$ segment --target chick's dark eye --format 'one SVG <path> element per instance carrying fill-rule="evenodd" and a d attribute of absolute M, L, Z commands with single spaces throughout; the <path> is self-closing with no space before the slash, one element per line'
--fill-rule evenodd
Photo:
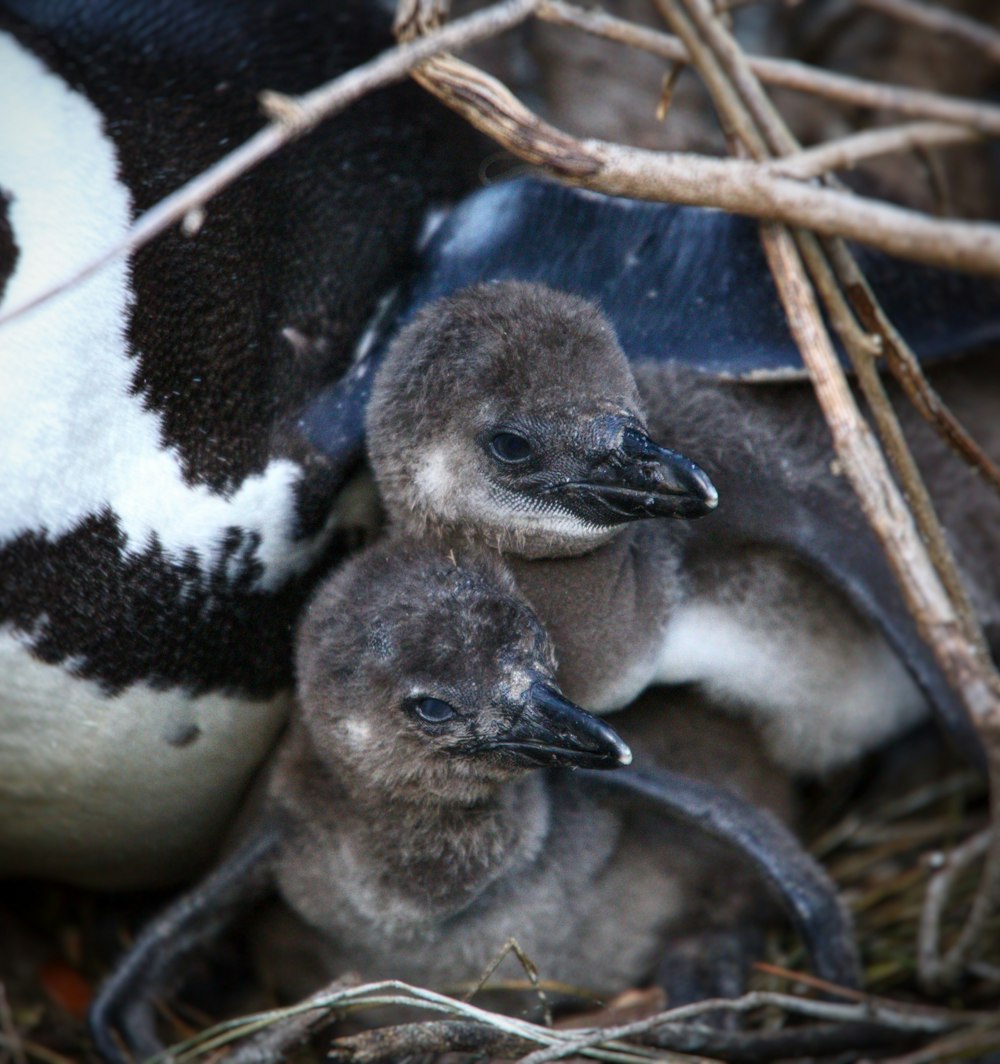
<path fill-rule="evenodd" d="M 524 462 L 532 456 L 532 448 L 529 440 L 518 434 L 504 431 L 495 433 L 490 440 L 490 449 L 493 455 L 502 461 L 508 463 L 517 463 Z"/>
<path fill-rule="evenodd" d="M 448 703 L 440 699 L 429 697 L 425 697 L 414 700 L 413 708 L 417 715 L 423 720 L 430 723 L 442 723 L 451 719 L 456 715 L 454 708 Z"/>

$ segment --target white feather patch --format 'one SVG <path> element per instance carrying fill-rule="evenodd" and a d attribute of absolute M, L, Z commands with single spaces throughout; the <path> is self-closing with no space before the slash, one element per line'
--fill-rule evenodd
<path fill-rule="evenodd" d="M 126 326 L 133 301 L 128 264 L 119 260 L 47 304 L 5 326 L 0 334 L 0 462 L 5 475 L 0 509 L 0 541 L 37 528 L 56 536 L 72 530 L 84 518 L 109 507 L 118 517 L 131 549 L 142 550 L 154 533 L 167 552 L 179 556 L 192 547 L 209 566 L 227 527 L 238 526 L 261 534 L 262 586 L 275 587 L 311 560 L 324 537 L 298 544 L 293 538 L 294 489 L 302 470 L 289 460 L 275 460 L 259 475 L 248 477 L 230 497 L 185 482 L 176 452 L 162 445 L 160 419 L 129 392 L 135 364 L 127 355 Z M 0 308 L 11 309 L 70 273 L 127 230 L 133 214 L 129 191 L 119 178 L 116 152 L 96 108 L 8 35 L 0 33 L 0 189 L 10 197 L 9 215 L 19 255 Z"/>
<path fill-rule="evenodd" d="M 199 861 L 208 859 L 251 775 L 273 741 L 287 712 L 290 695 L 255 702 L 215 693 L 193 698 L 179 688 L 161 692 L 137 683 L 118 697 L 108 698 L 97 685 L 33 659 L 22 637 L 0 630 L 0 674 L 4 679 L 3 725 L 0 731 L 0 867 L 4 874 L 53 876 L 101 886 L 128 886 L 172 881 L 195 870 Z M 178 744 L 177 736 L 193 737 Z"/>
<path fill-rule="evenodd" d="M 826 640 L 805 615 L 797 625 L 794 612 L 787 623 L 760 624 L 753 610 L 735 605 L 705 604 L 683 607 L 668 626 L 654 680 L 665 683 L 698 683 L 709 695 L 753 719 L 762 730 L 772 756 L 795 771 L 812 773 L 825 771 L 873 749 L 927 715 L 927 704 L 909 674 L 879 634 L 859 625 L 853 639 L 841 628 L 833 630 Z"/>

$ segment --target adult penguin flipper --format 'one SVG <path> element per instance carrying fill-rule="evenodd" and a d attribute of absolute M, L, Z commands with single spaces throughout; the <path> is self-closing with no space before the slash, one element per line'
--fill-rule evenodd
<path fill-rule="evenodd" d="M 237 915 L 267 893 L 271 885 L 271 860 L 278 850 L 280 834 L 276 827 L 259 833 L 235 851 L 198 884 L 147 924 L 100 988 L 88 1014 L 88 1023 L 97 1051 L 108 1064 L 129 1064 L 130 1056 L 122 1052 L 123 1044 L 135 1059 L 146 1059 L 164 1050 L 155 1030 L 153 998 L 177 973 L 178 966 L 195 948 L 219 935 Z"/>
<path fill-rule="evenodd" d="M 609 318 L 629 360 L 681 364 L 710 378 L 762 382 L 808 379 L 761 249 L 756 221 L 712 210 L 605 196 L 536 179 L 521 179 L 494 185 L 468 196 L 447 216 L 422 249 L 420 267 L 402 300 L 397 329 L 429 302 L 478 282 L 512 280 L 540 283 L 593 300 Z M 1000 282 L 911 263 L 860 247 L 858 260 L 886 311 L 924 364 L 950 360 L 1000 338 Z"/>
<path fill-rule="evenodd" d="M 591 770 L 579 770 L 589 784 L 652 806 L 672 818 L 679 819 L 733 847 L 774 891 L 803 941 L 814 970 L 822 978 L 841 986 L 856 988 L 861 985 L 861 970 L 850 919 L 830 878 L 793 835 L 772 813 L 752 806 L 729 790 L 667 770 L 627 768 L 605 774 Z"/>

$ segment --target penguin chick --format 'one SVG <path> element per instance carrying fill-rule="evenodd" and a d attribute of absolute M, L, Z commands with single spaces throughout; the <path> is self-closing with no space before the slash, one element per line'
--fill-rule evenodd
<path fill-rule="evenodd" d="M 714 509 L 718 497 L 708 477 L 684 455 L 657 446 L 647 434 L 635 378 L 608 322 L 592 304 L 541 285 L 502 283 L 474 287 L 450 300 L 430 305 L 394 342 L 377 377 L 367 419 L 368 450 L 389 512 L 406 527 L 484 540 L 505 553 L 527 558 L 578 555 L 608 541 L 625 522 L 644 517 L 696 517 Z"/>
<path fill-rule="evenodd" d="M 742 725 L 692 729 L 688 713 L 672 739 L 660 707 L 644 733 L 641 713 L 632 725 L 638 734 L 655 733 L 655 749 L 714 772 L 722 787 L 662 770 L 589 772 L 628 764 L 630 749 L 606 724 L 565 700 L 554 683 L 554 657 L 547 635 L 495 557 L 449 558 L 424 546 L 398 541 L 369 549 L 332 578 L 311 602 L 298 632 L 299 707 L 240 830 L 241 842 L 213 874 L 145 930 L 99 995 L 91 1021 L 101 1051 L 116 1059 L 109 1027 L 116 1023 L 143 1054 L 157 1049 L 149 1037 L 149 998 L 192 945 L 215 934 L 237 909 L 272 889 L 293 917 L 277 917 L 279 932 L 260 932 L 276 954 L 274 969 L 291 949 L 298 980 L 284 981 L 285 992 L 310 992 L 318 981 L 351 969 L 370 979 L 393 977 L 438 987 L 478 978 L 508 939 L 514 936 L 546 977 L 578 984 L 584 977 L 604 993 L 621 990 L 653 972 L 671 934 L 704 926 L 758 926 L 763 890 L 733 855 L 734 847 L 775 888 L 799 928 L 817 969 L 827 978 L 854 983 L 858 974 L 850 930 L 829 880 L 776 818 L 747 804 L 728 788 L 748 784 L 753 798 L 781 806 L 784 781 L 766 766 Z M 604 777 L 622 777 L 608 789 Z"/>
<path fill-rule="evenodd" d="M 502 552 L 556 645 L 564 691 L 596 712 L 619 709 L 652 683 L 690 683 L 762 727 L 770 754 L 795 772 L 819 773 L 875 747 L 922 718 L 929 699 L 973 757 L 980 752 L 974 732 L 904 607 L 897 585 L 845 479 L 836 473 L 828 431 L 807 385 L 758 387 L 727 383 L 670 363 L 627 364 L 608 323 L 592 304 L 534 283 L 496 282 L 473 286 L 425 307 L 394 341 L 376 378 L 368 416 L 369 456 L 391 518 L 405 530 L 429 529 L 446 542 L 472 541 Z M 921 425 L 913 425 L 915 442 L 954 531 L 987 621 L 1000 616 L 999 553 L 976 529 L 1000 518 L 998 501 Z M 961 385 L 948 396 L 993 453 L 1000 454 L 1000 383 L 989 366 L 968 362 L 939 376 Z M 648 521 L 647 517 L 705 515 L 716 507 L 716 483 L 722 499 L 718 512 L 698 522 Z M 696 457 L 697 467 L 668 446 Z"/>

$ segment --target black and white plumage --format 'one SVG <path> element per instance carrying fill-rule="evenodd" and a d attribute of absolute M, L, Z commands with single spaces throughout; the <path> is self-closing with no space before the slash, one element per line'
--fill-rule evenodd
<path fill-rule="evenodd" d="M 322 587 L 302 618 L 297 653 L 299 705 L 228 857 L 212 875 L 148 926 L 101 992 L 91 1018 L 100 1049 L 117 1060 L 108 1027 L 120 1024 L 133 1051 L 146 1056 L 150 1000 L 196 942 L 209 940 L 228 919 L 271 889 L 284 901 L 285 911 L 260 929 L 258 953 L 285 994 L 307 994 L 350 969 L 366 980 L 397 977 L 436 988 L 476 979 L 513 935 L 546 978 L 572 983 L 596 978 L 598 992 L 613 994 L 654 973 L 666 949 L 662 975 L 670 979 L 669 940 L 711 930 L 736 934 L 765 924 L 768 902 L 758 879 L 734 855 L 741 854 L 787 906 L 816 965 L 827 978 L 854 982 L 858 972 L 849 927 L 825 875 L 772 813 L 757 811 L 737 795 L 788 812 L 788 779 L 767 763 L 748 728 L 721 718 L 713 729 L 698 712 L 664 713 L 660 705 L 638 706 L 626 721 L 645 766 L 638 772 L 619 768 L 631 755 L 607 725 L 567 702 L 554 686 L 551 643 L 494 555 L 447 555 L 399 538 L 378 545 L 348 563 Z M 678 774 L 685 769 L 702 778 L 697 783 Z"/>
<path fill-rule="evenodd" d="M 411 87 L 378 93 L 255 170 L 211 202 L 196 234 L 174 231 L 0 331 L 0 461 L 5 471 L 0 533 L 0 874 L 47 874 L 98 885 L 138 884 L 182 877 L 204 860 L 255 765 L 272 741 L 287 709 L 293 621 L 324 557 L 336 555 L 351 518 L 333 504 L 352 456 L 318 452 L 302 435 L 298 419 L 312 398 L 342 376 L 377 305 L 412 265 L 425 211 L 467 185 L 476 157 L 451 118 Z M 138 215 L 261 127 L 259 91 L 306 91 L 390 44 L 389 12 L 361 0 L 315 4 L 295 0 L 131 3 L 121 0 L 4 0 L 0 16 L 0 309 L 11 309 L 70 272 L 121 234 Z"/>
<path fill-rule="evenodd" d="M 368 421 L 370 458 L 391 515 L 402 527 L 435 529 L 444 538 L 471 539 L 501 549 L 557 646 L 561 682 L 569 696 L 596 712 L 622 708 L 650 683 L 693 684 L 763 727 L 771 754 L 794 771 L 821 772 L 872 749 L 921 719 L 929 701 L 972 757 L 978 757 L 977 737 L 903 606 L 897 585 L 848 485 L 836 472 L 828 431 L 807 385 L 744 383 L 671 359 L 671 333 L 656 338 L 656 313 L 626 312 L 640 301 L 647 274 L 619 273 L 614 256 L 606 276 L 603 259 L 586 259 L 575 275 L 596 278 L 590 291 L 615 310 L 634 346 L 630 367 L 607 322 L 579 299 L 530 283 L 496 280 L 425 306 L 395 338 L 377 375 Z M 903 413 L 986 624 L 1000 621 L 1000 545 L 988 530 L 1000 522 L 1000 500 L 909 411 Z M 935 380 L 962 420 L 994 455 L 1000 455 L 1000 377 L 987 355 L 938 369 Z M 653 453 L 681 453 L 694 459 L 718 488 L 718 510 L 694 523 L 635 520 L 669 512 L 653 502 L 661 488 L 646 476 Z M 755 358 L 734 343 L 728 356 L 735 375 L 752 375 Z M 984 301 L 976 325 L 953 340 L 991 335 L 990 303 Z M 516 242 L 505 250 L 543 275 L 546 269 Z M 486 214 L 468 236 L 489 247 L 491 236 Z M 933 288 L 911 306 L 911 322 L 934 304 Z M 522 452 L 498 452 L 496 440 L 513 433 Z M 552 212 L 575 192 L 553 188 Z M 496 231 L 501 243 L 513 224 L 501 214 Z M 622 224 L 627 245 L 637 237 Z M 703 513 L 714 502 L 705 491 Z M 668 288 L 670 276 L 653 273 Z"/>

